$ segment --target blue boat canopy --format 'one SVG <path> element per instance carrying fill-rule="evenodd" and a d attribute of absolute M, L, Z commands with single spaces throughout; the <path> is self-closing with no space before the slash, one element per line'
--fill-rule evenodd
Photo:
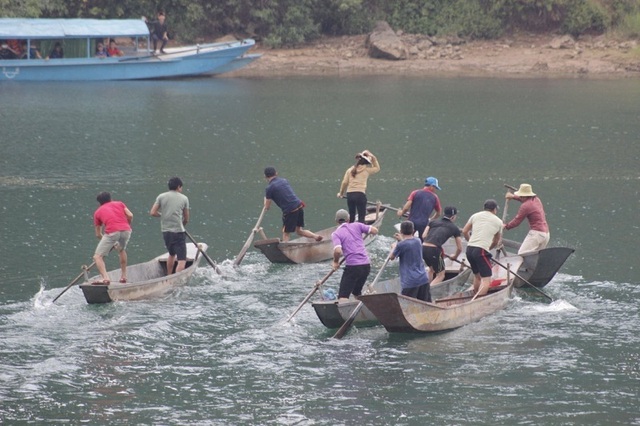
<path fill-rule="evenodd" d="M 36 19 L 14 18 L 0 18 L 0 39 L 51 39 L 117 37 L 149 37 L 149 31 L 145 22 L 140 19 L 117 20 L 79 19 Z"/>

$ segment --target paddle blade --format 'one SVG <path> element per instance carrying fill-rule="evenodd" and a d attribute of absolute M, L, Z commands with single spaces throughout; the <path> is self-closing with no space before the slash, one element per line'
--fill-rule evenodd
<path fill-rule="evenodd" d="M 332 337 L 336 339 L 341 339 L 348 332 L 360 311 L 364 305 L 363 302 L 359 302 L 358 304 L 350 316 L 345 322 Z"/>

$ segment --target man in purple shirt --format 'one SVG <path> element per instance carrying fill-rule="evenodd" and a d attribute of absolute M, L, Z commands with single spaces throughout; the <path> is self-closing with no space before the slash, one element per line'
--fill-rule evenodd
<path fill-rule="evenodd" d="M 349 214 L 345 209 L 341 209 L 336 212 L 335 219 L 339 226 L 332 234 L 332 241 L 334 246 L 333 261 L 333 270 L 339 269 L 339 260 L 343 255 L 345 259 L 345 267 L 341 279 L 338 297 L 338 302 L 348 300 L 352 293 L 356 298 L 361 295 L 362 289 L 370 272 L 370 261 L 365 247 L 363 235 L 370 234 L 374 235 L 378 234 L 378 228 L 358 222 L 349 223 Z"/>
<path fill-rule="evenodd" d="M 515 217 L 510 221 L 504 225 L 505 230 L 510 230 L 520 225 L 525 218 L 528 220 L 530 230 L 521 245 L 518 252 L 519 255 L 530 251 L 545 249 L 550 239 L 549 229 L 542 203 L 535 193 L 533 192 L 530 184 L 523 183 L 515 193 L 507 192 L 505 198 L 510 199 L 516 199 L 522 203 Z"/>

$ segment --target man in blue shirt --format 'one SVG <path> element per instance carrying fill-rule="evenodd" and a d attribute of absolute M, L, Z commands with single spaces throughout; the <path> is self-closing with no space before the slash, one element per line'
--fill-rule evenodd
<path fill-rule="evenodd" d="M 278 176 L 274 167 L 266 167 L 263 174 L 269 183 L 265 191 L 264 207 L 266 211 L 270 208 L 272 201 L 282 210 L 283 230 L 283 236 L 282 241 L 287 243 L 290 239 L 290 233 L 295 231 L 298 235 L 320 241 L 324 238 L 312 232 L 304 229 L 304 203 L 297 197 L 287 179 Z"/>
<path fill-rule="evenodd" d="M 394 236 L 400 241 L 392 245 L 392 251 L 389 257 L 391 261 L 398 257 L 400 261 L 399 270 L 400 268 L 401 294 L 421 300 L 431 302 L 430 288 L 429 281 L 422 256 L 422 245 L 420 240 L 414 236 L 414 224 L 410 221 L 405 221 L 401 223 L 401 233 Z"/>

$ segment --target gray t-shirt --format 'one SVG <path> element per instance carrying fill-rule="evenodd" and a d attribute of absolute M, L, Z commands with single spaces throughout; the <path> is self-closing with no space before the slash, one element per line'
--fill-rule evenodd
<path fill-rule="evenodd" d="M 189 202 L 188 197 L 177 191 L 169 191 L 159 195 L 156 199 L 155 204 L 159 205 L 159 210 L 161 221 L 161 232 L 184 232 L 185 230 L 183 223 L 183 213 L 184 209 L 189 209 Z"/>

